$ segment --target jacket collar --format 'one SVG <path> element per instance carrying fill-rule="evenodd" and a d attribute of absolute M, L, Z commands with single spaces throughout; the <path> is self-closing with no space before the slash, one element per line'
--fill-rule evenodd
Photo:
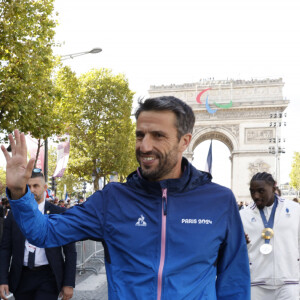
<path fill-rule="evenodd" d="M 130 174 L 127 178 L 127 183 L 131 186 L 138 188 L 147 190 L 149 192 L 156 194 L 161 194 L 161 189 L 168 188 L 168 194 L 172 193 L 176 193 L 185 192 L 193 189 L 200 185 L 203 185 L 207 183 L 211 182 L 212 177 L 209 173 L 200 171 L 195 168 L 189 163 L 187 159 L 183 157 L 182 162 L 182 167 L 183 173 L 181 177 L 176 179 L 168 179 L 160 181 L 153 182 L 149 181 L 142 176 L 140 168 L 136 171 Z"/>

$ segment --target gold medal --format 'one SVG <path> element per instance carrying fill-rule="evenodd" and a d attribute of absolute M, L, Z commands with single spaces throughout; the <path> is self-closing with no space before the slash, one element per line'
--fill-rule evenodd
<path fill-rule="evenodd" d="M 270 240 L 274 235 L 274 231 L 270 228 L 265 228 L 262 232 L 262 238 L 266 240 Z"/>

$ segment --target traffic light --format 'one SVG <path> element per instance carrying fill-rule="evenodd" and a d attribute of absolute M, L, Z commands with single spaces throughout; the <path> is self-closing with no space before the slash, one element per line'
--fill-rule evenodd
<path fill-rule="evenodd" d="M 85 194 L 86 193 L 86 189 L 87 183 L 85 182 L 83 182 L 83 188 L 82 193 Z"/>

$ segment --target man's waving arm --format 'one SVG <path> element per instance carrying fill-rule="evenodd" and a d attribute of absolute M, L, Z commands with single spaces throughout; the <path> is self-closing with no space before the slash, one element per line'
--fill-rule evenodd
<path fill-rule="evenodd" d="M 42 248 L 49 248 L 64 245 L 79 240 L 91 238 L 96 239 L 102 238 L 103 232 L 102 216 L 103 198 L 101 192 L 95 193 L 84 205 L 75 207 L 62 214 L 48 215 L 44 215 L 38 210 L 38 206 L 33 195 L 26 184 L 31 176 L 32 171 L 34 164 L 34 160 L 29 160 L 27 165 L 27 148 L 24 133 L 21 134 L 15 129 L 15 140 L 10 134 L 9 136 L 12 152 L 11 157 L 4 146 L 0 146 L 3 152 L 7 161 L 6 172 L 7 194 L 10 201 L 11 208 L 15 219 L 23 233 L 30 242 L 35 245 Z"/>

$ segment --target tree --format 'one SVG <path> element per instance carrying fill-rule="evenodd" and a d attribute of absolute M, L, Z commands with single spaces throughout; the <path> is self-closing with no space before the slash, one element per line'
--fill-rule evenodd
<path fill-rule="evenodd" d="M 294 152 L 293 163 L 292 162 L 292 167 L 290 175 L 291 182 L 290 180 L 290 186 L 292 186 L 295 190 L 299 191 L 300 189 L 300 152 Z"/>
<path fill-rule="evenodd" d="M 53 83 L 51 78 L 55 62 L 55 58 L 52 52 L 52 46 L 54 42 L 54 29 L 56 25 L 53 19 L 53 4 L 54 0 L 19 0 L 3 1 L 0 1 L 0 39 L 1 41 L 0 50 L 0 127 L 2 132 L 8 131 L 11 132 L 15 127 L 25 132 L 31 132 L 34 137 L 39 138 L 50 136 L 53 132 L 49 123 L 55 117 L 49 113 L 53 111 L 54 99 Z"/>
<path fill-rule="evenodd" d="M 6 184 L 6 172 L 1 166 L 0 168 L 0 196 L 5 194 Z"/>
<path fill-rule="evenodd" d="M 80 95 L 74 99 L 73 106 L 78 108 L 76 119 L 70 124 L 71 147 L 69 165 L 70 172 L 86 180 L 90 181 L 93 172 L 96 176 L 94 186 L 96 190 L 99 189 L 98 182 L 101 177 L 116 173 L 123 175 L 130 170 L 134 170 L 135 165 L 132 165 L 134 153 L 128 150 L 132 148 L 133 125 L 130 118 L 132 106 L 133 93 L 129 88 L 128 82 L 123 74 L 113 75 L 111 71 L 106 69 L 99 70 L 94 70 L 82 75 L 79 79 L 81 88 Z"/>

